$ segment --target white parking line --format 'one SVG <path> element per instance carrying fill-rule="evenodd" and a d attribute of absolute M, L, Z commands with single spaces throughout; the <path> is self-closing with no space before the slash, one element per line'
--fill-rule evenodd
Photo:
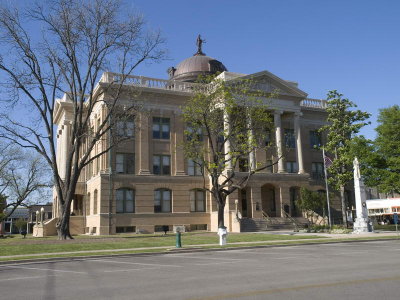
<path fill-rule="evenodd" d="M 106 260 L 100 259 L 92 260 L 92 261 L 96 261 L 110 263 L 122 264 L 137 265 L 149 266 L 160 267 L 180 267 L 182 266 L 174 265 L 158 264 L 140 263 L 128 262 L 122 261 Z"/>
<path fill-rule="evenodd" d="M 234 262 L 216 262 L 214 263 L 199 263 L 191 264 L 191 265 L 206 266 L 212 265 L 227 264 L 231 264 Z"/>
<path fill-rule="evenodd" d="M 158 269 L 160 268 L 155 268 L 155 267 L 153 268 L 140 268 L 124 269 L 112 270 L 108 270 L 102 271 L 105 273 L 109 273 L 122 272 L 139 271 L 146 270 L 150 270 Z"/>
<path fill-rule="evenodd" d="M 39 278 L 54 277 L 59 275 L 47 275 L 45 276 L 38 276 L 22 277 L 8 278 L 4 279 L 0 279 L 0 282 L 10 281 L 19 280 L 37 279 Z"/>
<path fill-rule="evenodd" d="M 215 260 L 219 260 L 234 261 L 248 261 L 251 259 L 234 259 L 224 258 L 206 257 L 190 256 L 182 255 L 169 255 L 165 257 L 176 257 L 180 258 L 195 259 Z"/>
<path fill-rule="evenodd" d="M 243 253 L 249 254 L 266 255 L 272 255 L 270 256 L 277 255 L 282 255 L 282 252 L 269 252 L 253 251 L 249 250 Z M 300 254 L 296 253 L 297 256 L 315 256 L 312 254 Z M 294 253 L 289 253 L 292 254 Z"/>
<path fill-rule="evenodd" d="M 59 270 L 55 269 L 41 268 L 25 267 L 17 266 L 9 266 L 11 267 L 6 266 L 8 267 L 4 267 L 2 268 L 14 269 L 12 268 L 21 269 L 34 270 L 45 271 L 62 272 L 67 273 L 84 274 L 89 274 L 86 272 L 73 271 L 67 270 Z"/>

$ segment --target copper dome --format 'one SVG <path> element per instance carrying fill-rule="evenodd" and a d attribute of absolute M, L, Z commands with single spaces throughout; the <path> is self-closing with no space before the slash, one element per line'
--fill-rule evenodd
<path fill-rule="evenodd" d="M 215 74 L 219 72 L 227 71 L 226 67 L 219 61 L 211 57 L 197 54 L 197 55 L 188 58 L 179 63 L 171 79 L 183 81 L 192 81 L 190 82 L 196 81 L 199 75 L 208 75 Z"/>
<path fill-rule="evenodd" d="M 167 70 L 170 76 L 170 79 L 189 82 L 193 82 L 197 80 L 199 75 L 210 75 L 227 71 L 227 68 L 219 61 L 211 57 L 205 55 L 202 51 L 202 43 L 206 41 L 202 39 L 198 34 L 197 43 L 198 49 L 197 53 L 193 56 L 188 58 L 184 60 L 175 68 L 172 67 Z"/>

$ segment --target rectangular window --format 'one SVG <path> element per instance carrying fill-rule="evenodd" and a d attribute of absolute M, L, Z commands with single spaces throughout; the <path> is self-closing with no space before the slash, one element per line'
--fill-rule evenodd
<path fill-rule="evenodd" d="M 190 193 L 190 200 L 191 212 L 204 212 L 205 210 L 205 194 L 203 190 L 191 190 Z"/>
<path fill-rule="evenodd" d="M 294 131 L 293 129 L 284 129 L 284 135 L 285 147 L 288 148 L 295 148 L 296 146 L 296 141 Z"/>
<path fill-rule="evenodd" d="M 298 169 L 297 162 L 291 161 L 287 161 L 286 164 L 286 169 L 288 173 L 297 173 L 298 171 Z"/>
<path fill-rule="evenodd" d="M 133 137 L 134 135 L 134 121 L 132 120 L 120 120 L 116 122 L 116 127 L 117 135 L 123 137 Z"/>
<path fill-rule="evenodd" d="M 320 132 L 319 132 L 315 130 L 309 132 L 310 140 L 310 147 L 313 149 L 317 149 L 322 146 L 322 141 Z"/>
<path fill-rule="evenodd" d="M 153 174 L 160 175 L 170 175 L 170 156 L 168 155 L 154 155 L 153 158 Z"/>
<path fill-rule="evenodd" d="M 324 167 L 322 162 L 313 162 L 312 165 L 312 173 L 311 175 L 314 180 L 320 180 L 324 179 Z"/>
<path fill-rule="evenodd" d="M 116 233 L 131 233 L 135 232 L 135 228 L 137 227 L 133 226 L 129 226 L 123 227 L 117 226 L 116 229 Z"/>
<path fill-rule="evenodd" d="M 134 213 L 135 211 L 135 201 L 134 190 L 127 189 L 123 188 L 124 189 L 118 189 L 116 192 L 116 212 L 119 213 Z"/>
<path fill-rule="evenodd" d="M 158 189 L 160 190 L 155 190 L 154 195 L 154 212 L 158 213 L 163 212 L 171 212 L 171 191 L 167 189 Z"/>
<path fill-rule="evenodd" d="M 194 160 L 192 159 L 188 159 L 188 175 L 193 176 L 201 176 L 202 174 L 202 169 L 201 165 Z"/>
<path fill-rule="evenodd" d="M 115 168 L 117 173 L 128 174 L 134 174 L 134 165 L 135 155 L 130 153 L 117 153 L 116 156 L 116 163 Z"/>
<path fill-rule="evenodd" d="M 153 117 L 153 124 L 152 128 L 153 134 L 153 139 L 164 139 L 169 140 L 170 138 L 170 119 L 168 118 Z"/>
<path fill-rule="evenodd" d="M 207 230 L 207 224 L 190 224 L 190 231 L 203 230 Z"/>

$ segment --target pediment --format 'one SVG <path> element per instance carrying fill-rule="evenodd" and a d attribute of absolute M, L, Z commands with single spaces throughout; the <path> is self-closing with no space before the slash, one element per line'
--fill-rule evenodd
<path fill-rule="evenodd" d="M 275 75 L 267 71 L 263 71 L 256 73 L 247 75 L 241 78 L 249 78 L 253 79 L 256 83 L 256 88 L 266 92 L 274 92 L 280 95 L 294 96 L 295 97 L 306 98 L 308 94 L 301 90 L 296 87 L 294 83 L 291 83 L 282 79 Z"/>

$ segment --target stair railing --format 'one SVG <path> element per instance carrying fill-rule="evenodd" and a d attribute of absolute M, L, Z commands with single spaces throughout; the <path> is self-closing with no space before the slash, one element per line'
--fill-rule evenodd
<path fill-rule="evenodd" d="M 270 224 L 271 222 L 271 218 L 263 209 L 262 211 L 262 217 L 266 222 L 267 220 L 267 223 L 265 229 L 267 230 L 269 222 Z"/>
<path fill-rule="evenodd" d="M 289 219 L 293 224 L 295 228 L 295 232 L 298 232 L 299 230 L 299 226 L 298 222 L 285 211 L 283 211 L 285 217 Z"/>
<path fill-rule="evenodd" d="M 270 221 L 270 217 L 263 209 L 262 211 L 262 215 L 263 219 L 267 220 L 265 221 Z"/>

